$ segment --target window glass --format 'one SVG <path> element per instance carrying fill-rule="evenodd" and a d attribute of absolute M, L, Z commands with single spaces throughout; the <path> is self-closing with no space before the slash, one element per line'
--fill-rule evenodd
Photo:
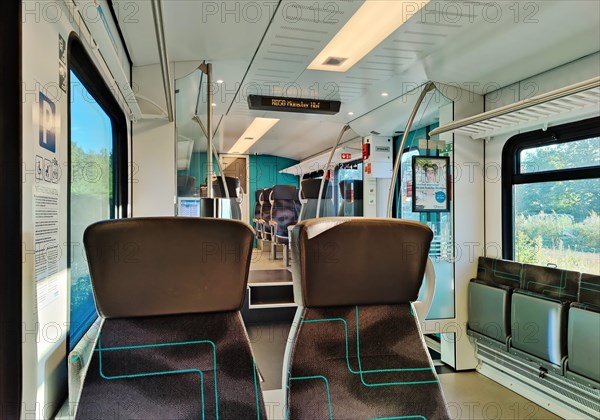
<path fill-rule="evenodd" d="M 70 76 L 71 113 L 70 142 L 70 236 L 71 250 L 70 273 L 70 349 L 74 347 L 97 317 L 90 282 L 90 278 L 83 243 L 83 232 L 92 223 L 114 217 L 113 164 L 113 122 L 72 70 Z"/>
<path fill-rule="evenodd" d="M 436 289 L 432 305 L 426 319 L 438 319 L 451 318 L 455 317 L 454 278 L 454 263 L 456 250 L 453 245 L 453 209 L 451 204 L 449 212 L 412 212 L 413 190 L 412 185 L 413 181 L 412 156 L 448 156 L 450 160 L 450 167 L 452 172 L 453 148 L 453 142 L 434 139 L 438 148 L 433 154 L 431 150 L 419 148 L 419 144 L 426 138 L 426 133 L 436 127 L 432 126 L 412 131 L 408 135 L 406 145 L 401 157 L 397 202 L 397 214 L 399 218 L 420 222 L 430 227 L 434 234 L 429 254 L 434 266 L 436 274 Z M 420 291 L 419 299 L 424 299 L 424 287 Z M 400 141 L 398 138 L 395 145 L 397 154 Z"/>
<path fill-rule="evenodd" d="M 514 191 L 514 249 L 516 261 L 544 265 L 553 264 L 560 268 L 596 274 L 600 274 L 600 215 L 600 178 L 589 179 L 533 183 L 516 185 Z"/>
<path fill-rule="evenodd" d="M 600 166 L 600 137 L 595 137 L 576 141 L 525 149 L 520 152 L 520 174 L 561 170 L 587 167 Z"/>

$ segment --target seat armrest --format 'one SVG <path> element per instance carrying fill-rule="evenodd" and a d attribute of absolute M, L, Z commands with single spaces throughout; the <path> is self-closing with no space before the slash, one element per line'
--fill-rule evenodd
<path fill-rule="evenodd" d="M 431 307 L 435 293 L 435 288 L 436 278 L 435 271 L 432 260 L 428 256 L 425 272 L 425 295 L 423 301 L 416 301 L 412 304 L 416 312 L 419 322 L 425 322 L 428 313 Z"/>

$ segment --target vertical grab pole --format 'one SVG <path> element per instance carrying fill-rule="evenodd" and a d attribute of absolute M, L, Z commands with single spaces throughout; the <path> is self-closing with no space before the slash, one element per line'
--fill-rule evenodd
<path fill-rule="evenodd" d="M 165 37 L 164 34 L 164 24 L 162 0 L 152 0 L 152 10 L 158 48 L 159 52 L 159 56 L 164 88 L 168 120 L 173 123 L 174 119 L 173 106 L 171 92 L 171 82 Z"/>
<path fill-rule="evenodd" d="M 212 154 L 213 142 L 212 125 L 213 109 L 212 105 L 213 101 L 212 76 L 212 63 L 203 63 L 204 71 L 207 76 L 207 125 L 206 129 L 208 134 L 207 139 L 207 198 L 213 198 L 212 182 L 213 168 L 213 152 Z"/>
<path fill-rule="evenodd" d="M 409 132 L 415 118 L 417 112 L 427 93 L 435 88 L 435 84 L 429 80 L 425 86 L 418 99 L 409 118 L 400 143 L 399 152 L 395 162 L 388 199 L 387 218 L 391 218 L 394 194 L 402 155 Z"/>
<path fill-rule="evenodd" d="M 224 172 L 221 164 L 218 158 L 218 153 L 213 142 L 212 147 L 212 152 L 216 159 L 216 164 L 219 171 L 221 175 L 221 178 L 223 183 L 226 196 L 229 200 L 230 196 L 226 182 Z M 207 139 L 208 139 L 208 134 L 206 129 L 204 125 L 197 114 L 192 118 L 199 126 Z"/>
<path fill-rule="evenodd" d="M 350 125 L 344 125 L 333 147 L 330 152 L 327 163 L 325 167 L 324 174 L 320 186 L 318 199 L 317 203 L 316 216 L 318 218 L 320 214 L 321 199 L 322 197 L 326 176 L 334 154 L 345 132 L 350 129 Z"/>

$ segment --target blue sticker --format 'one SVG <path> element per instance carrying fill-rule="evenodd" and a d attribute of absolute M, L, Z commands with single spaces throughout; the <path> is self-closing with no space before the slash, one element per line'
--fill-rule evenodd
<path fill-rule="evenodd" d="M 435 198 L 438 203 L 442 203 L 446 201 L 446 195 L 443 191 L 439 191 L 435 193 Z"/>
<path fill-rule="evenodd" d="M 56 152 L 56 105 L 46 96 L 41 92 L 39 92 L 39 145 L 44 148 L 54 153 Z"/>

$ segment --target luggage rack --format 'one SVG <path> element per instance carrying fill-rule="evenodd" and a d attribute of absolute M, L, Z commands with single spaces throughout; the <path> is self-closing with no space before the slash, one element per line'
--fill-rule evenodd
<path fill-rule="evenodd" d="M 546 130 L 550 124 L 555 125 L 573 117 L 584 118 L 600 115 L 600 76 L 595 78 L 524 100 L 438 127 L 430 132 L 430 136 L 453 132 L 465 135 L 475 139 L 486 139 L 503 134 L 537 127 Z"/>

